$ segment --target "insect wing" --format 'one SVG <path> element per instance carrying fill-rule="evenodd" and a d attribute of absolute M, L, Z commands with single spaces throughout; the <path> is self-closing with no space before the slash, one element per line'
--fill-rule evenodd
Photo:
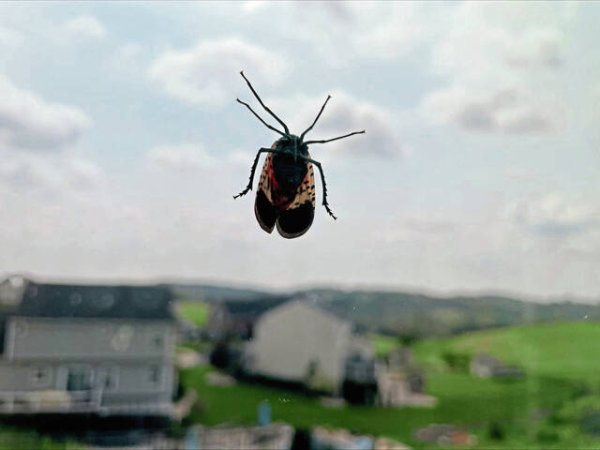
<path fill-rule="evenodd" d="M 288 207 L 280 212 L 278 219 L 276 221 L 277 230 L 282 237 L 290 239 L 298 237 L 306 233 L 311 226 L 314 219 L 315 205 L 315 187 L 313 167 L 311 163 L 307 163 L 307 171 L 302 183 L 298 186 L 294 200 L 290 203 Z"/>
<path fill-rule="evenodd" d="M 265 160 L 261 174 L 257 191 L 254 209 L 256 218 L 261 228 L 268 233 L 271 233 L 274 227 L 279 214 L 278 208 L 273 205 L 272 199 L 271 184 L 272 162 L 273 154 L 268 154 Z"/>

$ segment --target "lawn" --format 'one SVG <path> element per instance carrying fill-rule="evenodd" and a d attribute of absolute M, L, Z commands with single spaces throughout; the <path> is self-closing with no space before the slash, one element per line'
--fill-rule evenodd
<path fill-rule="evenodd" d="M 448 351 L 461 352 L 472 355 L 479 353 L 489 353 L 499 358 L 506 363 L 516 365 L 524 369 L 529 376 L 543 376 L 583 382 L 600 385 L 600 324 L 592 322 L 576 322 L 572 323 L 550 323 L 491 330 L 471 333 L 448 339 L 432 340 L 420 343 L 415 349 L 417 357 L 422 361 L 437 367 L 441 364 L 440 355 Z"/>
<path fill-rule="evenodd" d="M 205 303 L 197 301 L 192 301 L 178 300 L 176 304 L 176 313 L 179 318 L 190 322 L 201 328 L 205 325 L 208 317 L 209 305 Z"/>
<path fill-rule="evenodd" d="M 583 435 L 577 427 L 567 423 L 555 426 L 539 416 L 561 409 L 577 396 L 582 383 L 598 380 L 597 346 L 600 331 L 592 323 L 539 325 L 473 333 L 449 339 L 426 341 L 415 345 L 415 357 L 427 367 L 427 392 L 439 398 L 437 406 L 431 409 L 412 408 L 390 409 L 367 407 L 326 408 L 316 399 L 277 389 L 257 385 L 241 384 L 230 387 L 218 387 L 207 384 L 205 377 L 210 368 L 204 367 L 186 370 L 180 375 L 184 385 L 198 391 L 202 407 L 194 412 L 192 420 L 211 425 L 222 423 L 255 423 L 257 404 L 266 399 L 272 406 L 274 420 L 286 421 L 299 428 L 307 428 L 317 425 L 346 428 L 355 432 L 390 437 L 417 448 L 426 448 L 424 444 L 414 440 L 414 433 L 419 427 L 434 423 L 452 423 L 462 425 L 478 436 L 478 448 L 599 448 L 599 441 Z M 464 372 L 450 370 L 444 363 L 443 354 L 448 351 L 474 353 L 485 351 L 524 368 L 527 376 L 521 380 L 503 381 L 475 378 Z M 492 424 L 503 429 L 505 437 L 502 441 L 491 441 L 489 430 Z"/>
<path fill-rule="evenodd" d="M 400 342 L 398 338 L 374 333 L 369 333 L 368 337 L 371 341 L 373 345 L 377 356 L 382 357 L 388 354 L 393 350 L 400 346 Z"/>
<path fill-rule="evenodd" d="M 7 427 L 0 424 L 0 450 L 72 450 L 84 448 L 85 447 L 69 441 L 65 442 L 60 442 L 54 441 L 48 437 L 40 435 L 34 431 L 19 430 Z"/>
<path fill-rule="evenodd" d="M 476 379 L 464 374 L 435 374 L 430 378 L 428 391 L 439 398 L 438 407 L 431 409 L 413 408 L 387 409 L 372 407 L 348 407 L 341 409 L 329 409 L 324 407 L 315 399 L 277 389 L 255 385 L 241 384 L 231 387 L 218 387 L 207 385 L 205 375 L 210 369 L 205 367 L 188 370 L 182 373 L 183 384 L 198 391 L 201 399 L 202 411 L 196 411 L 192 421 L 213 425 L 225 422 L 250 424 L 256 422 L 256 408 L 261 401 L 267 400 L 272 406 L 274 420 L 282 420 L 302 429 L 318 425 L 347 428 L 355 432 L 391 437 L 416 447 L 423 447 L 422 443 L 413 441 L 413 434 L 418 428 L 431 423 L 452 423 L 464 425 L 480 436 L 480 444 L 486 443 L 487 425 L 493 421 L 499 423 L 507 429 L 515 429 L 512 438 L 521 443 L 526 437 L 529 416 L 532 411 L 555 407 L 571 395 L 571 386 L 560 381 L 549 379 L 538 379 L 534 390 L 529 381 L 522 380 L 510 383 Z"/>

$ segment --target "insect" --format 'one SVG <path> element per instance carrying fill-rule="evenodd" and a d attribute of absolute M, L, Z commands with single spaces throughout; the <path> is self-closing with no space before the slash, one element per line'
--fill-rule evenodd
<path fill-rule="evenodd" d="M 246 188 L 234 197 L 235 199 L 244 195 L 252 188 L 254 176 L 261 153 L 267 154 L 258 185 L 254 209 L 258 223 L 263 230 L 270 234 L 276 226 L 280 235 L 289 239 L 298 237 L 306 233 L 311 226 L 314 218 L 316 193 L 315 188 L 313 165 L 319 170 L 323 188 L 323 199 L 322 204 L 333 219 L 337 219 L 330 208 L 327 199 L 327 188 L 321 164 L 310 156 L 308 149 L 309 144 L 320 144 L 334 141 L 358 134 L 364 134 L 365 130 L 353 132 L 339 137 L 323 140 L 304 141 L 304 137 L 316 124 L 331 96 L 328 96 L 310 127 L 299 136 L 290 133 L 287 125 L 264 104 L 260 97 L 242 71 L 241 75 L 260 104 L 283 128 L 283 132 L 265 122 L 249 105 L 238 98 L 237 102 L 245 106 L 264 125 L 282 136 L 269 148 L 260 148 L 251 167 L 249 182 Z"/>

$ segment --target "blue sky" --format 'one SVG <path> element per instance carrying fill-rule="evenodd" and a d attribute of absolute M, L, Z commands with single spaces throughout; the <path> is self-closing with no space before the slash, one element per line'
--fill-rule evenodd
<path fill-rule="evenodd" d="M 54 278 L 145 280 L 174 277 L 283 288 L 312 285 L 365 286 L 446 292 L 467 291 L 505 291 L 540 299 L 572 295 L 596 300 L 600 294 L 600 230 L 599 183 L 600 55 L 595 50 L 600 9 L 595 3 L 372 2 L 294 3 L 241 2 L 227 3 L 92 2 L 86 3 L 5 3 L 0 3 L 0 199 L 0 270 Z M 290 241 L 261 231 L 253 216 L 253 194 L 235 201 L 230 197 L 244 188 L 255 152 L 278 138 L 234 100 L 239 97 L 259 108 L 238 72 L 243 68 L 267 104 L 296 131 L 308 127 L 328 93 L 333 97 L 310 138 L 325 138 L 364 128 L 367 134 L 310 149 L 313 157 L 324 164 L 332 209 L 340 219 L 334 222 L 320 206 L 312 229 L 302 238 Z"/>

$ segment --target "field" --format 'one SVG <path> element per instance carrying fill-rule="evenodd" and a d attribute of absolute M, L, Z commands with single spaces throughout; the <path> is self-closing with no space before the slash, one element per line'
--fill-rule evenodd
<path fill-rule="evenodd" d="M 502 329 L 475 333 L 443 340 L 424 341 L 415 345 L 415 356 L 427 369 L 427 392 L 439 398 L 438 405 L 432 409 L 409 408 L 385 409 L 370 407 L 348 407 L 340 409 L 329 409 L 321 405 L 319 400 L 264 386 L 241 384 L 229 387 L 208 386 L 205 377 L 210 368 L 203 367 L 184 371 L 181 378 L 185 386 L 198 390 L 202 404 L 194 412 L 192 420 L 214 425 L 222 422 L 255 423 L 257 403 L 267 399 L 272 407 L 274 420 L 282 420 L 301 428 L 322 425 L 347 428 L 355 432 L 391 437 L 417 448 L 425 448 L 424 444 L 414 440 L 414 432 L 420 427 L 433 423 L 450 423 L 462 425 L 478 437 L 478 448 L 598 448 L 600 441 L 580 431 L 580 404 L 589 405 L 597 395 L 600 373 L 597 361 L 600 330 L 591 323 L 571 323 Z M 464 370 L 450 369 L 443 356 L 448 352 L 475 354 L 480 351 L 487 351 L 525 369 L 526 377 L 520 380 L 502 381 L 474 378 Z"/>
<path fill-rule="evenodd" d="M 435 366 L 440 364 L 439 356 L 448 351 L 462 352 L 473 355 L 482 352 L 492 354 L 506 362 L 523 368 L 528 375 L 543 376 L 600 384 L 600 325 L 596 322 L 577 322 L 575 323 L 552 323 L 517 327 L 472 333 L 451 339 L 425 341 L 417 348 L 419 359 Z"/>

